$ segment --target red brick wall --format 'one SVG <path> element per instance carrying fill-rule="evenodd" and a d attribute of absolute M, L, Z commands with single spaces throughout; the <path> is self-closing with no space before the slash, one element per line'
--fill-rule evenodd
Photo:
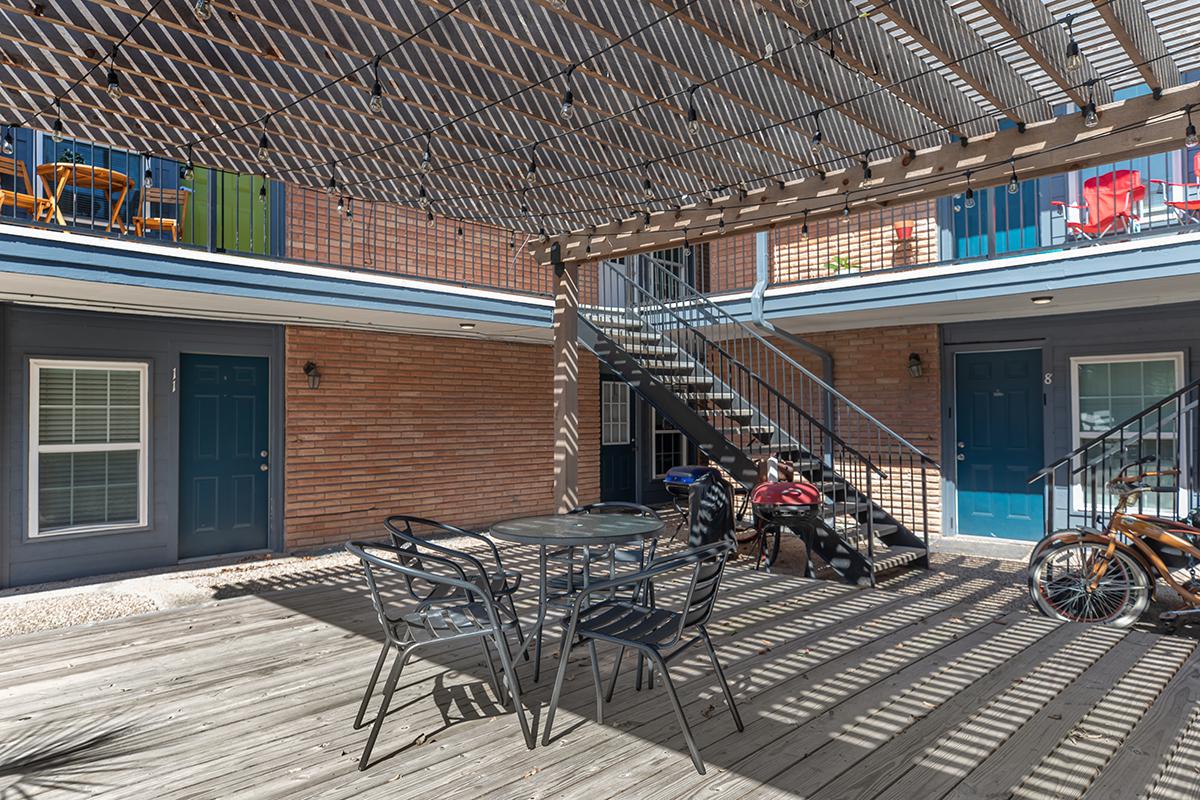
<path fill-rule="evenodd" d="M 286 213 L 286 245 L 288 258 L 301 261 L 528 292 L 550 292 L 551 271 L 537 265 L 524 245 L 524 238 L 492 226 L 458 221 L 438 216 L 428 225 L 423 211 L 394 204 L 350 200 L 351 217 L 337 210 L 338 195 L 288 186 Z"/>
<path fill-rule="evenodd" d="M 934 325 L 913 325 L 803 334 L 805 339 L 831 352 L 834 359 L 834 385 L 836 389 L 940 463 L 941 386 L 938 326 Z M 890 479 L 879 484 L 879 492 L 889 510 L 901 509 L 913 525 L 920 522 L 916 495 L 920 482 L 920 472 L 908 468 L 908 461 L 900 460 Z M 928 516 L 931 534 L 940 530 L 941 514 L 940 484 L 931 469 L 926 476 L 929 496 Z M 820 363 L 814 356 L 783 341 L 775 341 L 782 349 L 817 375 L 822 375 Z M 874 445 L 863 436 L 842 430 L 850 442 L 873 455 Z M 910 353 L 917 353 L 922 360 L 923 375 L 916 379 L 907 371 Z"/>
<path fill-rule="evenodd" d="M 378 534 L 384 517 L 391 513 L 415 514 L 472 527 L 513 516 L 553 511 L 553 361 L 549 345 L 292 326 L 286 330 L 286 546 L 294 550 L 341 543 L 353 535 Z M 596 360 L 586 352 L 582 357 L 579 395 L 581 450 L 579 480 L 581 501 L 593 501 L 599 497 L 599 381 Z M 319 365 L 322 377 L 319 390 L 309 389 L 301 367 L 310 359 Z"/>

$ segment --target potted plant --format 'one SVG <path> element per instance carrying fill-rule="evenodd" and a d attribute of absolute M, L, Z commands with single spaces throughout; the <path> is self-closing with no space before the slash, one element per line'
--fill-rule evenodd
<path fill-rule="evenodd" d="M 847 257 L 838 256 L 825 265 L 827 270 L 836 274 L 854 274 L 860 272 L 860 265 L 852 261 Z"/>

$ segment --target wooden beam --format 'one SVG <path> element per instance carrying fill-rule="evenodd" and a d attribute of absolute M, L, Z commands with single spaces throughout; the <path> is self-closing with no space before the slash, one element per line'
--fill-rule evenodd
<path fill-rule="evenodd" d="M 876 10 L 893 22 L 1002 113 L 1016 122 L 1030 122 L 1048 119 L 1053 115 L 1048 103 L 1034 92 L 1017 72 L 943 0 L 894 0 L 878 6 Z"/>
<path fill-rule="evenodd" d="M 827 173 L 825 180 L 809 177 L 776 187 L 751 191 L 743 201 L 733 196 L 714 201 L 710 207 L 687 206 L 677 216 L 672 212 L 657 212 L 643 229 L 640 219 L 630 219 L 557 238 L 565 262 L 570 263 L 618 257 L 682 245 L 685 235 L 692 244 L 719 237 L 718 222 L 723 219 L 725 235 L 740 234 L 795 222 L 808 212 L 810 222 L 839 213 L 848 199 L 851 209 L 902 204 L 956 193 L 966 188 L 965 172 L 970 171 L 975 189 L 1004 184 L 1010 175 L 1010 158 L 1022 180 L 1165 151 L 1182 144 L 1184 106 L 1200 103 L 1200 81 L 1165 91 L 1159 99 L 1146 95 L 1100 107 L 1100 125 L 1089 130 L 1078 113 L 1029 124 L 1023 132 L 1014 127 L 971 140 L 966 146 L 954 143 L 919 151 L 914 160 L 894 158 L 872 162 L 872 180 L 862 187 L 858 168 Z M 533 248 L 538 261 L 548 264 L 548 248 Z"/>
<path fill-rule="evenodd" d="M 559 247 L 553 244 L 546 252 L 554 270 L 553 352 L 554 364 L 553 391 L 555 437 L 554 442 L 554 500 L 557 513 L 566 513 L 579 504 L 578 469 L 580 450 L 578 387 L 579 367 L 578 314 L 579 301 L 578 264 L 563 264 L 559 258 Z"/>
<path fill-rule="evenodd" d="M 1170 55 L 1142 2 L 1138 0 L 1093 0 L 1094 5 L 1130 59 L 1137 67 L 1145 83 L 1155 90 L 1171 88 L 1179 85 L 1181 79 L 1178 67 Z"/>
<path fill-rule="evenodd" d="M 1084 55 L 1084 67 L 1076 72 L 1069 71 L 1066 66 L 1066 52 L 1070 39 L 1062 25 L 1058 24 L 1041 0 L 976 0 L 980 5 L 1022 48 L 1046 74 L 1077 106 L 1084 107 L 1089 97 L 1087 90 L 1080 88 L 1085 82 L 1094 81 L 1091 98 L 1100 106 L 1112 102 L 1112 91 L 1108 83 L 1100 80 L 1100 76 Z"/>

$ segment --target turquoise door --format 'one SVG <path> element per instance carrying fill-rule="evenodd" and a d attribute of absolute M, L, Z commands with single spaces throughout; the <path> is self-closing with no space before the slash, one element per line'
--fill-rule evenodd
<path fill-rule="evenodd" d="M 262 358 L 183 354 L 180 362 L 180 449 L 179 558 L 187 558 L 260 549 L 268 547 L 268 471 L 269 466 L 268 359 Z"/>
<path fill-rule="evenodd" d="M 1041 349 L 957 354 L 955 366 L 956 391 L 955 396 L 956 466 L 958 529 L 962 534 L 1010 539 L 1037 540 L 1044 534 L 1044 514 L 1041 484 L 1029 485 L 1027 479 L 1044 465 Z"/>

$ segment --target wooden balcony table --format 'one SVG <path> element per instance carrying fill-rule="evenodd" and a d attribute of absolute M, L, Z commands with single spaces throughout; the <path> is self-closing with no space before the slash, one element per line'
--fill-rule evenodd
<path fill-rule="evenodd" d="M 110 232 L 114 224 L 125 234 L 126 228 L 119 216 L 129 192 L 135 188 L 135 183 L 128 175 L 110 169 L 66 162 L 56 162 L 37 166 L 37 174 L 42 181 L 50 201 L 50 208 L 44 221 L 56 220 L 61 226 L 67 224 L 61 208 L 61 198 L 68 187 L 106 194 L 111 204 L 111 212 L 105 230 Z"/>

